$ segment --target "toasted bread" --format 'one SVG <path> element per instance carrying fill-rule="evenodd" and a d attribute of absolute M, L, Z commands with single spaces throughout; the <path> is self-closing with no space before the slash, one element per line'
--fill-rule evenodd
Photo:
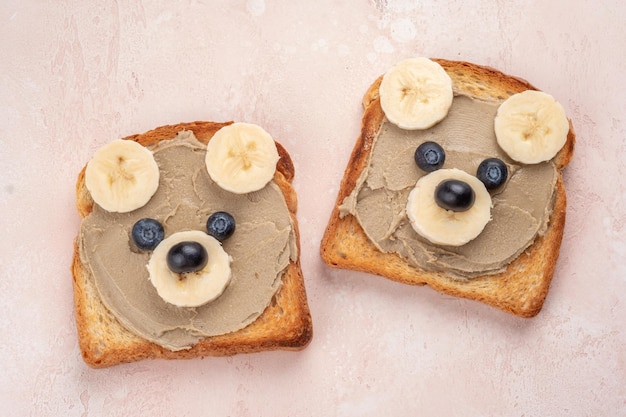
<path fill-rule="evenodd" d="M 105 306 L 100 299 L 90 271 L 81 261 L 77 242 L 75 242 L 72 268 L 76 322 L 81 352 L 85 362 L 92 367 L 99 368 L 146 359 L 162 358 L 167 359 L 187 359 L 208 356 L 223 356 L 269 350 L 299 350 L 307 346 L 312 337 L 312 323 L 299 259 L 291 262 L 282 276 L 282 285 L 270 304 L 256 320 L 242 329 L 229 333 L 205 338 L 187 350 L 172 351 L 144 339 L 127 330 Z M 193 122 L 160 127 L 150 131 L 125 138 L 147 146 L 172 138 L 181 130 L 191 130 L 200 141 L 206 144 L 218 129 L 230 123 Z M 294 166 L 287 151 L 277 143 L 280 158 L 274 178 L 285 198 L 294 228 L 298 252 L 300 250 L 298 229 L 296 217 L 297 197 L 291 183 L 294 176 Z M 83 219 L 90 213 L 94 203 L 84 181 L 85 168 L 79 174 L 76 186 L 78 212 Z"/>
<path fill-rule="evenodd" d="M 378 91 L 382 75 L 370 86 L 363 99 L 364 112 L 360 134 L 354 147 L 342 180 L 335 205 L 321 243 L 321 257 L 328 266 L 365 272 L 410 285 L 428 285 L 441 293 L 482 302 L 521 317 L 533 317 L 541 310 L 554 273 L 562 239 L 566 213 L 566 195 L 561 171 L 569 162 L 573 154 L 575 136 L 571 123 L 566 143 L 553 159 L 558 171 L 553 208 L 546 233 L 535 239 L 531 246 L 499 273 L 480 276 L 467 280 L 452 279 L 446 272 L 429 270 L 410 265 L 396 253 L 383 253 L 371 243 L 356 218 L 351 213 L 341 218 L 339 207 L 354 188 L 360 175 L 367 166 L 375 139 L 385 119 L 380 103 Z M 452 80 L 454 90 L 464 92 L 478 98 L 502 101 L 516 93 L 536 88 L 524 80 L 504 74 L 494 69 L 469 63 L 435 59 L 446 71 Z"/>

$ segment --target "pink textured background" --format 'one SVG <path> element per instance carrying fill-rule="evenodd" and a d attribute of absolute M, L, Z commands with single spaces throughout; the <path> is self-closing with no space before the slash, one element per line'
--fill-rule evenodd
<path fill-rule="evenodd" d="M 0 241 L 0 401 L 5 415 L 60 416 L 136 415 L 325 416 L 437 415 L 442 416 L 626 416 L 626 83 L 626 9 L 622 1 L 562 0 L 547 1 L 321 0 L 313 2 L 256 0 L 218 1 L 72 1 L 6 0 L 0 3 L 0 168 L 0 209 L 3 237 Z M 76 175 L 97 148 L 115 138 L 171 123 L 197 120 L 236 120 L 261 124 L 289 150 L 295 162 L 302 244 L 302 261 L 315 328 L 313 343 L 301 353 L 271 353 L 187 361 L 148 361 L 96 371 L 86 367 L 79 356 L 72 304 L 70 257 L 79 219 L 73 204 Z M 327 269 L 318 256 L 319 243 L 360 124 L 360 99 L 371 81 L 399 59 L 421 55 L 458 59 L 489 65 L 524 78 L 561 100 L 579 135 L 575 157 L 566 173 L 569 207 L 564 241 L 554 280 L 543 311 L 533 320 L 520 319 L 483 305 L 438 294 L 427 287 L 410 287 L 365 274 Z"/>

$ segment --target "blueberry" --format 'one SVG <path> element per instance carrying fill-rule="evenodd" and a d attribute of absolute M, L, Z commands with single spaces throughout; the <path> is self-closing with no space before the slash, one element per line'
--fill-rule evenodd
<path fill-rule="evenodd" d="M 222 241 L 230 237 L 234 233 L 235 229 L 235 221 L 232 215 L 226 212 L 220 211 L 214 213 L 208 218 L 206 227 L 209 235 L 213 236 L 216 240 Z"/>
<path fill-rule="evenodd" d="M 432 172 L 442 167 L 445 161 L 445 153 L 442 147 L 438 144 L 431 141 L 420 144 L 415 150 L 414 157 L 416 163 L 421 170 L 428 172 Z"/>
<path fill-rule="evenodd" d="M 441 207 L 447 210 L 451 210 L 457 212 L 461 212 L 466 211 L 472 207 L 475 199 L 475 195 L 474 191 L 470 185 L 463 181 L 452 179 L 441 181 L 441 183 L 435 188 L 435 202 Z"/>
<path fill-rule="evenodd" d="M 505 182 L 508 175 L 508 171 L 507 167 L 503 161 L 497 158 L 488 158 L 481 162 L 477 170 L 477 177 L 485 186 L 489 190 L 497 188 Z"/>
<path fill-rule="evenodd" d="M 191 241 L 183 241 L 172 246 L 168 252 L 166 260 L 171 271 L 175 273 L 182 273 L 195 272 L 201 270 L 208 263 L 208 254 L 204 246 L 197 242 Z"/>
<path fill-rule="evenodd" d="M 153 250 L 164 238 L 164 229 L 160 222 L 154 219 L 148 218 L 144 218 L 134 223 L 131 234 L 132 239 L 138 248 L 142 250 Z"/>

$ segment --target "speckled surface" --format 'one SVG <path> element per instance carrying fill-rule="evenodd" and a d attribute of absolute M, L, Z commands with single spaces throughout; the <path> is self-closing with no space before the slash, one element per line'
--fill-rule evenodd
<path fill-rule="evenodd" d="M 625 133 L 626 7 L 619 1 L 449 1 L 242 1 L 5 1 L 0 3 L 0 142 L 0 208 L 4 238 L 0 240 L 0 334 L 0 399 L 7 415 L 57 416 L 200 415 L 251 416 L 431 416 L 626 416 L 626 149 Z M 288 149 L 296 166 L 303 267 L 315 329 L 313 342 L 299 353 L 276 352 L 188 361 L 148 361 L 101 370 L 90 370 L 80 359 L 73 316 L 70 265 L 73 240 L 80 223 L 74 204 L 74 179 L 95 149 L 113 139 L 161 125 L 194 120 L 236 120 L 260 124 Z M 326 268 L 318 256 L 319 243 L 360 124 L 360 99 L 372 80 L 401 58 L 420 55 L 472 61 L 522 77 L 561 100 L 579 136 L 575 157 L 565 173 L 569 204 L 565 235 L 552 286 L 542 312 L 533 319 L 520 319 L 483 305 L 441 295 L 426 287 L 409 287 L 369 275 Z"/>

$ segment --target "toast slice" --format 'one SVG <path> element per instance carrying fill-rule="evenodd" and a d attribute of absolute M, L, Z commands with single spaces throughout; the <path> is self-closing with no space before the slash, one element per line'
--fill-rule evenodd
<path fill-rule="evenodd" d="M 89 269 L 82 264 L 78 250 L 78 242 L 75 241 L 72 267 L 75 313 L 80 348 L 84 360 L 90 367 L 99 368 L 146 359 L 187 359 L 206 356 L 224 356 L 270 350 L 300 350 L 307 346 L 312 337 L 312 323 L 299 259 L 290 263 L 282 277 L 282 285 L 270 304 L 256 320 L 244 328 L 234 332 L 205 338 L 188 350 L 171 351 L 131 333 L 109 312 L 100 299 Z M 133 135 L 126 138 L 147 146 L 172 138 L 181 130 L 192 130 L 199 141 L 206 144 L 220 128 L 231 123 L 191 122 L 157 128 L 142 134 Z M 300 251 L 299 234 L 296 217 L 297 197 L 291 183 L 294 176 L 294 166 L 288 152 L 277 142 L 277 147 L 280 157 L 274 179 L 284 195 L 294 228 L 298 252 Z M 93 200 L 84 183 L 85 168 L 78 175 L 76 187 L 78 212 L 83 219 L 92 211 Z"/>
<path fill-rule="evenodd" d="M 573 155 L 575 136 L 571 123 L 566 143 L 553 160 L 558 170 L 553 211 L 550 217 L 547 231 L 542 237 L 538 237 L 529 248 L 507 266 L 505 270 L 496 274 L 481 276 L 464 281 L 452 279 L 444 272 L 431 271 L 411 266 L 396 253 L 383 253 L 371 243 L 355 217 L 349 214 L 341 218 L 339 207 L 354 188 L 359 177 L 368 164 L 374 141 L 385 119 L 379 100 L 378 89 L 382 79 L 382 75 L 370 87 L 364 96 L 362 103 L 364 108 L 361 130 L 351 155 L 341 183 L 336 202 L 322 240 L 320 250 L 322 259 L 331 267 L 360 271 L 381 276 L 402 283 L 414 285 L 427 285 L 444 294 L 479 301 L 521 317 L 534 317 L 541 309 L 554 273 L 562 239 L 566 213 L 566 196 L 561 172 Z M 465 62 L 433 59 L 443 67 L 452 79 L 454 90 L 468 93 L 477 98 L 502 101 L 516 93 L 536 88 L 524 80 L 504 74 L 494 69 Z"/>

